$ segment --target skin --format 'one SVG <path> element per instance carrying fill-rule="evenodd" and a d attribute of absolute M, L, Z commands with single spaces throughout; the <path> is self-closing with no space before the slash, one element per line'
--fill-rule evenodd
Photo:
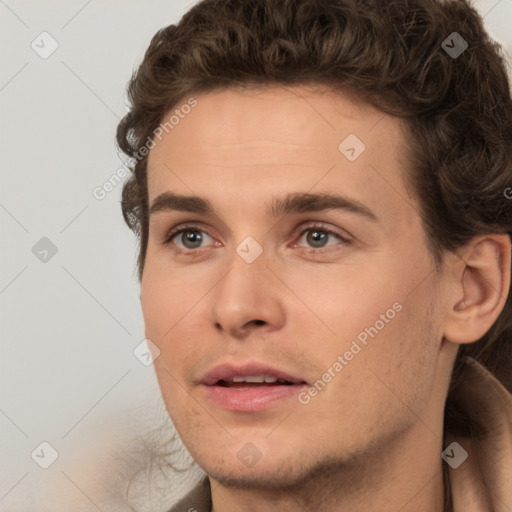
<path fill-rule="evenodd" d="M 443 408 L 458 344 L 477 340 L 492 325 L 504 305 L 510 274 L 510 241 L 503 235 L 476 238 L 456 255 L 447 255 L 441 269 L 436 273 L 419 214 L 418 200 L 410 195 L 401 177 L 408 172 L 404 142 L 407 133 L 398 121 L 342 93 L 276 86 L 253 90 L 222 90 L 196 95 L 198 105 L 149 152 L 148 189 L 150 204 L 163 192 L 204 197 L 212 203 L 216 216 L 179 211 L 160 211 L 151 215 L 148 248 L 140 293 L 147 337 L 162 351 L 154 363 L 162 395 L 173 422 L 187 449 L 210 477 L 214 512 L 323 510 L 442 511 L 442 449 Z M 374 325 L 396 302 L 402 309 L 305 405 L 293 397 L 267 410 L 254 413 L 228 412 L 210 402 L 199 383 L 200 378 L 218 363 L 266 362 L 312 384 L 324 375 L 364 329 Z M 350 211 L 330 210 L 287 214 L 274 219 L 265 212 L 272 200 L 296 192 L 342 194 L 367 206 L 377 217 L 376 223 Z M 337 147 L 350 134 L 355 134 L 367 147 L 354 161 L 349 161 Z M 253 263 L 246 263 L 235 250 L 247 236 L 252 236 L 264 250 Z M 203 235 L 195 249 L 181 233 L 165 244 L 170 229 L 181 226 Z M 243 464 L 236 454 L 250 442 L 262 456 L 251 468 Z M 348 240 L 331 235 L 315 239 L 312 235 L 319 223 Z"/>

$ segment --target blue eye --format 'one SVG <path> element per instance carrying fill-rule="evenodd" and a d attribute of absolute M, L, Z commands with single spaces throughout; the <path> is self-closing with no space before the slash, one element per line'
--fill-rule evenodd
<path fill-rule="evenodd" d="M 339 231 L 331 228 L 327 225 L 322 223 L 318 223 L 305 227 L 301 232 L 297 243 L 294 244 L 294 247 L 302 246 L 308 252 L 320 255 L 324 252 L 331 252 L 341 247 L 345 247 L 351 245 L 353 241 L 352 236 L 340 229 Z M 329 246 L 338 246 L 331 249 L 321 250 Z"/>
<path fill-rule="evenodd" d="M 175 239 L 179 240 L 182 244 L 182 248 L 187 250 L 200 248 L 202 243 L 206 237 L 211 239 L 211 237 L 203 231 L 199 229 L 195 228 L 185 228 L 172 234 L 172 236 L 169 236 L 165 243 L 171 243 Z"/>
<path fill-rule="evenodd" d="M 175 228 L 168 233 L 163 243 L 165 245 L 174 245 L 183 252 L 196 252 L 193 250 L 206 248 L 205 242 L 210 241 L 210 246 L 215 240 L 197 225 L 192 225 L 179 228 Z M 320 249 L 332 245 L 336 245 L 336 241 L 329 242 L 335 239 L 343 245 L 350 245 L 350 240 L 339 233 L 321 225 L 313 225 L 302 230 L 299 239 L 299 243 L 293 245 L 293 247 L 303 247 L 305 242 L 306 248 L 313 249 Z M 323 251 L 319 250 L 314 252 L 320 253 Z"/>
<path fill-rule="evenodd" d="M 313 248 L 320 248 L 333 244 L 328 244 L 329 238 L 335 237 L 339 240 L 345 241 L 341 236 L 334 232 L 326 229 L 314 228 L 308 228 L 302 232 L 301 236 L 299 240 L 306 238 L 306 242 Z"/>

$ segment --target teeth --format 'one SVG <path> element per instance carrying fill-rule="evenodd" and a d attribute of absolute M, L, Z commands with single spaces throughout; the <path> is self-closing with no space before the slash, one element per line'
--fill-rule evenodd
<path fill-rule="evenodd" d="M 279 380 L 277 378 L 265 375 L 258 375 L 256 376 L 237 376 L 232 378 L 232 382 L 237 383 L 241 382 L 256 383 L 273 383 Z"/>
<path fill-rule="evenodd" d="M 257 376 L 248 376 L 244 378 L 244 381 L 250 383 L 263 383 L 265 379 L 264 375 L 261 375 Z"/>

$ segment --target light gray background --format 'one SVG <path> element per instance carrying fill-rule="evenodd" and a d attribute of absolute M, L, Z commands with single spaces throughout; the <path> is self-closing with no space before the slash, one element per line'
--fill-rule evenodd
<path fill-rule="evenodd" d="M 114 141 L 116 125 L 126 111 L 125 86 L 156 30 L 176 21 L 195 2 L 180 0 L 76 0 L 70 1 L 0 0 L 0 113 L 1 180 L 0 193 L 1 250 L 0 303 L 1 310 L 0 511 L 125 511 L 129 504 L 144 512 L 165 510 L 202 475 L 197 468 L 185 474 L 143 470 L 136 474 L 129 492 L 125 492 L 128 479 L 145 465 L 145 456 L 159 428 L 172 433 L 152 367 L 143 365 L 132 352 L 145 339 L 135 272 L 136 240 L 122 220 L 120 206 L 121 184 L 99 201 L 91 193 L 122 166 Z M 478 0 L 474 3 L 482 14 L 489 32 L 512 56 L 512 0 Z M 57 254 L 42 262 L 31 250 L 45 236 L 57 247 Z M 46 30 L 60 46 L 45 60 L 30 45 L 35 40 L 42 52 L 50 49 L 50 40 L 37 37 Z M 44 463 L 52 454 L 46 447 L 37 448 L 45 440 L 58 452 L 58 459 L 47 469 L 42 469 L 34 460 Z M 191 460 L 186 453 L 180 458 L 185 466 Z"/>

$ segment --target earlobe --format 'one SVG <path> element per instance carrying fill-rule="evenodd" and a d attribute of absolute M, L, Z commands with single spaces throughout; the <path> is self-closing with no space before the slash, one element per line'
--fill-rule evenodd
<path fill-rule="evenodd" d="M 445 327 L 445 338 L 454 343 L 471 343 L 478 340 L 491 328 L 503 309 L 510 289 L 511 245 L 510 237 L 505 234 L 493 234 L 475 238 L 458 252 L 459 261 L 454 264 L 459 271 L 454 273 L 454 278 L 452 282 L 455 300 L 450 304 L 450 309 L 447 313 Z M 463 267 L 460 273 L 461 262 Z"/>

